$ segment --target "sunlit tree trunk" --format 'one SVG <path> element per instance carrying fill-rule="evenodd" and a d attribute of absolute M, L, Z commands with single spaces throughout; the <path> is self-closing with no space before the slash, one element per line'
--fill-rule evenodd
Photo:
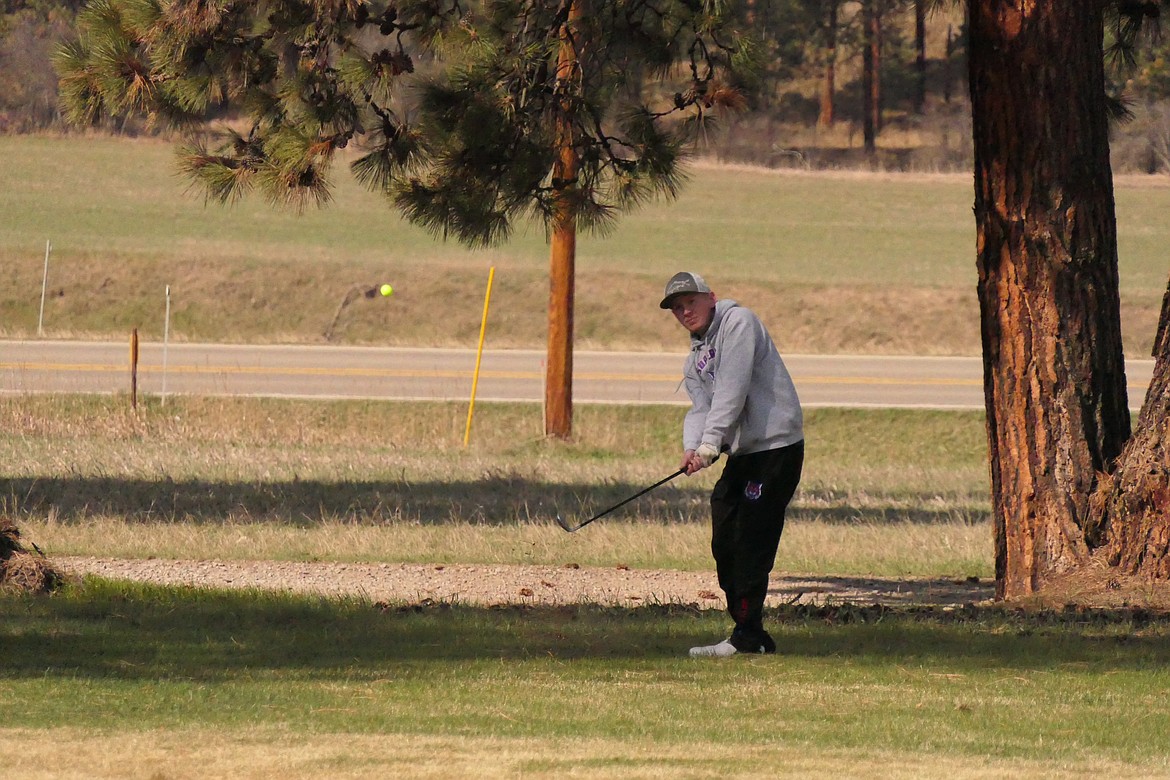
<path fill-rule="evenodd" d="M 1092 535 L 1089 520 L 1090 501 L 1100 474 L 1109 470 L 1130 433 L 1120 327 L 1115 214 L 1105 104 L 1102 2 L 1067 3 L 1060 0 L 970 0 L 970 87 L 973 116 L 978 281 L 995 534 L 997 594 L 1008 599 L 1036 591 L 1048 576 L 1072 568 L 1087 556 Z"/>
<path fill-rule="evenodd" d="M 555 213 L 552 228 L 550 258 L 550 286 L 545 394 L 545 436 L 568 439 L 572 431 L 572 391 L 573 313 L 575 276 L 576 220 L 575 192 L 577 188 L 578 160 L 573 129 L 574 97 L 577 88 L 579 64 L 577 51 L 584 0 L 570 0 L 568 20 L 562 29 L 557 69 L 557 88 L 560 94 L 561 115 L 558 121 L 556 143 L 558 156 L 553 173 L 553 186 L 555 190 Z"/>
<path fill-rule="evenodd" d="M 545 401 L 545 436 L 566 439 L 571 436 L 572 420 L 573 313 L 575 272 L 576 222 L 570 203 L 567 199 L 558 203 L 558 214 L 553 226 L 550 257 L 550 286 Z M 557 166 L 558 175 L 574 175 L 576 162 L 575 151 L 569 146 L 561 146 L 560 160 Z"/>

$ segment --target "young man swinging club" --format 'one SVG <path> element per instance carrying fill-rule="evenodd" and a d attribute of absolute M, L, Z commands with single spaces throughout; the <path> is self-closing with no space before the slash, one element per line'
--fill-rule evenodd
<path fill-rule="evenodd" d="M 784 525 L 785 512 L 800 480 L 804 449 L 801 407 L 793 382 L 767 330 L 755 314 L 731 300 L 719 300 L 699 275 L 682 271 L 670 279 L 659 307 L 670 310 L 691 336 L 691 350 L 684 366 L 685 386 L 692 405 L 683 422 L 683 455 L 680 466 L 689 476 L 711 465 L 725 452 L 728 459 L 711 495 L 712 548 L 719 584 L 726 597 L 727 608 L 735 624 L 730 638 L 712 645 L 690 648 L 691 657 L 725 657 L 740 653 L 773 653 L 776 643 L 763 626 L 763 613 L 769 578 Z"/>

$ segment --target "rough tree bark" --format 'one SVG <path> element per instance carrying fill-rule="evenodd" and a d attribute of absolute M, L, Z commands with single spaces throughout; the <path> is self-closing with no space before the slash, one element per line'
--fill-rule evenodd
<path fill-rule="evenodd" d="M 1108 562 L 1126 574 L 1170 580 L 1170 286 L 1163 303 L 1153 354 L 1156 359 L 1155 369 L 1133 436 L 1126 445 L 1110 478 L 1104 481 L 1097 496 L 1091 521 L 1104 537 Z"/>
<path fill-rule="evenodd" d="M 970 88 L 973 116 L 978 281 L 995 534 L 997 594 L 1006 599 L 1036 592 L 1047 577 L 1070 569 L 1086 559 L 1092 539 L 1090 501 L 1102 473 L 1108 471 L 1130 433 L 1121 338 L 1114 203 L 1104 100 L 1103 2 L 1064 3 L 1059 0 L 970 0 Z"/>

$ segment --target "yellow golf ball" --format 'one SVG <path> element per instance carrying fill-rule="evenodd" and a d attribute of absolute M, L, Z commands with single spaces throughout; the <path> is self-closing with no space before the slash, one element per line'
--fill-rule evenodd
<path fill-rule="evenodd" d="M 392 295 L 394 291 L 392 285 L 388 284 L 382 284 L 380 288 L 380 292 L 382 296 L 388 296 Z"/>

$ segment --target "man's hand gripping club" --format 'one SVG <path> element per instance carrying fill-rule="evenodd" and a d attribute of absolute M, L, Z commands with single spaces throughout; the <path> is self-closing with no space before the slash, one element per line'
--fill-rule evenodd
<path fill-rule="evenodd" d="M 686 451 L 679 467 L 685 470 L 688 476 L 708 467 L 718 459 L 720 455 L 719 450 L 711 444 L 704 442 L 696 449 Z"/>

